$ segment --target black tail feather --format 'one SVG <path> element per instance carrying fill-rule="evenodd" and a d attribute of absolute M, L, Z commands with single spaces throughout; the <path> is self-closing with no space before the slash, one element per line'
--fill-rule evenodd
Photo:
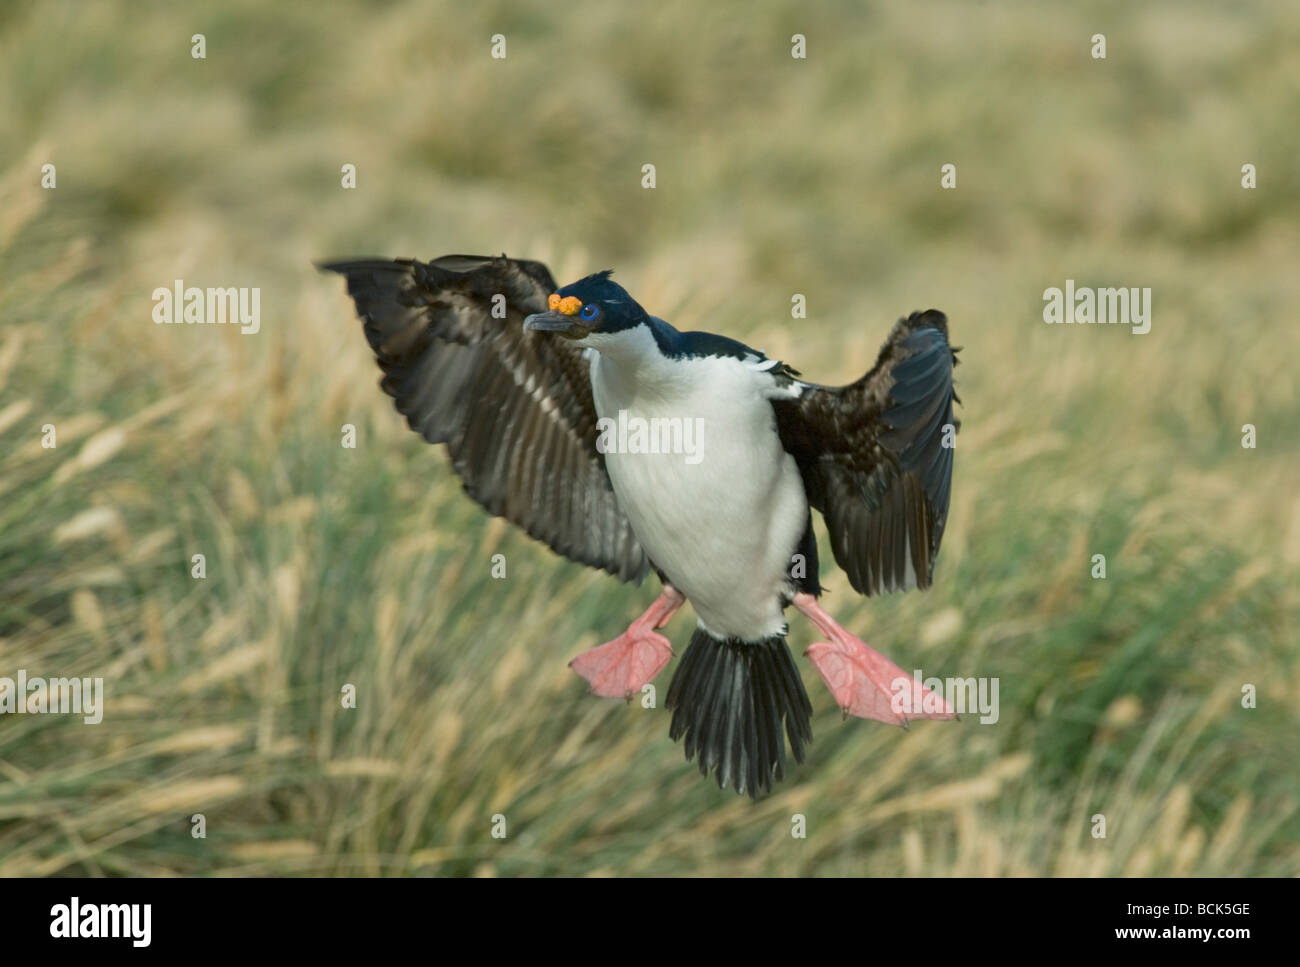
<path fill-rule="evenodd" d="M 786 736 L 796 762 L 803 763 L 805 744 L 812 742 L 810 702 L 784 637 L 776 636 L 756 642 L 718 639 L 697 627 L 669 685 L 666 706 L 674 711 L 669 732 L 672 739 L 685 738 L 684 748 L 687 759 L 697 758 L 702 775 L 714 770 L 719 786 L 756 797 L 784 777 Z"/>

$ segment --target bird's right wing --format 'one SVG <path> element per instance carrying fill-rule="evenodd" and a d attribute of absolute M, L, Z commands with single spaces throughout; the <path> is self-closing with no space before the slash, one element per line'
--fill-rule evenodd
<path fill-rule="evenodd" d="M 572 341 L 522 330 L 524 317 L 547 309 L 547 297 L 557 288 L 547 268 L 539 262 L 452 254 L 425 264 L 414 260 L 362 259 L 321 264 L 319 268 L 343 274 L 384 378 L 380 384 L 413 429 L 431 443 L 445 443 L 466 492 L 492 514 L 505 517 L 565 557 L 606 571 L 626 581 L 642 579 L 648 561 L 617 501 L 596 442 L 599 433 L 587 362 Z"/>

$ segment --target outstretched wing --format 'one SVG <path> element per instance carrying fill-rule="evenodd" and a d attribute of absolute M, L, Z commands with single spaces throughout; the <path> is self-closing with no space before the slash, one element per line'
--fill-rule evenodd
<path fill-rule="evenodd" d="M 946 316 L 934 309 L 898 320 L 873 369 L 857 382 L 836 388 L 808 385 L 797 398 L 772 401 L 783 445 L 797 460 L 810 504 L 824 515 L 835 558 L 856 590 L 866 595 L 929 586 L 947 518 L 953 460 L 952 437 L 945 441 L 945 425 L 955 434 L 953 368 L 958 360 L 948 341 Z"/>
<path fill-rule="evenodd" d="M 647 568 L 646 557 L 618 503 L 596 443 L 599 434 L 587 363 L 578 347 L 567 340 L 523 331 L 523 317 L 547 309 L 547 296 L 557 288 L 547 268 L 539 262 L 451 254 L 428 263 L 411 260 L 366 259 L 322 264 L 319 268 L 343 274 L 384 378 L 380 384 L 415 431 L 430 443 L 445 443 L 466 492 L 493 515 L 503 516 L 565 557 L 602 569 L 624 580 L 640 580 Z"/>

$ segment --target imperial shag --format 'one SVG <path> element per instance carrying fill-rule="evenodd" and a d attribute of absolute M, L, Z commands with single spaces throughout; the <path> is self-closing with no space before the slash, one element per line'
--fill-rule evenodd
<path fill-rule="evenodd" d="M 849 386 L 827 387 L 803 381 L 796 370 L 734 340 L 706 332 L 681 332 L 647 312 L 604 271 L 559 288 L 543 263 L 452 254 L 432 261 L 363 259 L 321 265 L 344 276 L 383 376 L 381 384 L 415 432 L 447 450 L 467 493 L 493 515 L 503 516 L 566 557 L 638 583 L 652 568 L 664 586 L 656 602 L 621 635 L 570 662 L 600 697 L 631 697 L 667 665 L 674 652 L 659 631 L 688 599 L 699 621 L 667 691 L 671 737 L 724 787 L 755 796 L 785 775 L 786 737 L 798 763 L 811 739 L 811 705 L 786 642 L 785 610 L 793 604 L 826 637 L 806 652 L 845 714 L 903 725 L 911 718 L 953 718 L 952 706 L 927 691 L 919 708 L 900 711 L 893 700 L 910 676 L 836 623 L 819 604 L 818 557 L 810 510 L 822 513 L 836 561 L 863 595 L 929 587 L 947 518 L 951 480 L 955 357 L 943 312 L 929 310 L 898 320 L 871 371 Z M 692 454 L 681 453 L 682 429 L 695 430 Z"/>

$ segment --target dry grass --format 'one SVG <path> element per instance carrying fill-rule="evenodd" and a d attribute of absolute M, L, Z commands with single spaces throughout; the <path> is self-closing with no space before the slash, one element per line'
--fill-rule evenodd
<path fill-rule="evenodd" d="M 0 14 L 0 671 L 104 676 L 109 702 L 101 726 L 58 715 L 0 717 L 0 874 L 723 874 L 1228 875 L 1300 873 L 1296 619 L 1300 609 L 1300 383 L 1296 379 L 1300 190 L 1291 136 L 1300 101 L 1300 11 L 1195 3 L 1054 8 L 1029 3 L 808 9 L 768 2 L 705 12 L 692 5 L 476 5 L 276 8 L 247 0 L 213 16 L 159 4 L 11 3 Z M 1001 679 L 998 725 L 920 723 L 908 733 L 839 718 L 808 668 L 817 713 L 811 761 L 757 805 L 705 784 L 668 738 L 665 712 L 590 700 L 564 661 L 620 629 L 650 596 L 558 560 L 468 503 L 438 451 L 420 444 L 387 405 L 339 282 L 311 270 L 316 257 L 369 252 L 418 255 L 499 250 L 546 259 L 563 278 L 610 265 L 649 308 L 683 327 L 730 331 L 827 383 L 860 374 L 897 314 L 935 304 L 949 313 L 962 353 L 963 414 L 952 520 L 932 592 L 865 602 L 829 573 L 833 610 L 906 668 Z M 1154 289 L 1152 333 L 1042 325 L 1040 292 L 1067 279 Z M 189 284 L 262 286 L 262 332 L 153 325 L 149 293 L 179 277 Z M 939 165 L 958 164 L 959 190 L 938 190 Z M 1109 59 L 1088 59 L 1088 36 L 1107 32 Z M 788 319 L 791 292 L 808 295 L 809 320 Z M 808 62 L 787 56 L 793 32 L 809 35 Z M 351 681 L 362 698 L 355 712 L 340 709 L 339 689 Z M 337 187 L 343 162 L 359 165 L 358 190 Z M 488 37 L 507 34 L 508 60 L 488 59 Z M 36 188 L 43 163 L 58 165 L 58 189 Z M 1243 192 L 1238 170 L 1257 163 L 1261 187 Z M 192 61 L 188 38 L 206 32 L 209 59 Z M 642 163 L 657 163 L 659 188 L 639 188 Z M 1108 580 L 1088 577 L 1093 553 L 1107 554 Z M 508 580 L 488 576 L 494 552 L 508 555 Z M 358 426 L 358 449 L 339 447 L 341 424 Z M 1240 708 L 1242 683 L 1258 686 L 1259 708 Z M 1258 426 L 1258 449 L 1239 446 L 1241 424 Z M 207 554 L 207 580 L 188 576 L 197 552 Z M 790 837 L 792 814 L 808 817 L 807 839 Z M 57 426 L 57 450 L 39 446 L 44 423 Z M 208 838 L 190 837 L 190 816 L 202 812 Z M 490 837 L 495 813 L 507 817 L 508 839 Z M 1107 816 L 1107 838 L 1090 836 L 1093 814 Z"/>

